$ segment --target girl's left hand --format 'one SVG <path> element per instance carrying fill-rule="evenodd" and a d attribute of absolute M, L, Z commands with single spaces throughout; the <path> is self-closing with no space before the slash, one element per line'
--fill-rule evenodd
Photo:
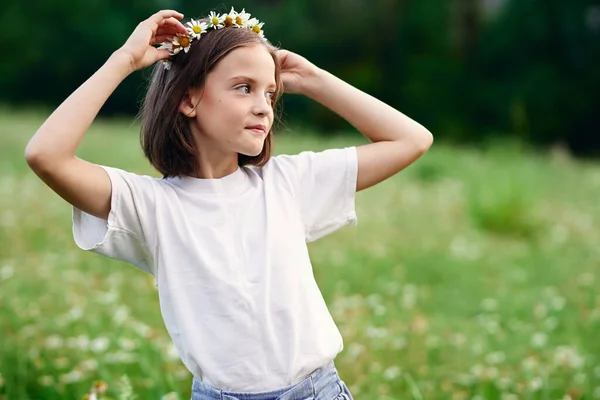
<path fill-rule="evenodd" d="M 315 65 L 310 62 L 305 58 L 292 52 L 285 50 L 280 50 L 276 53 L 281 65 L 281 77 L 283 84 L 285 93 L 296 94 L 305 94 L 305 87 L 309 80 L 317 75 L 318 69 Z"/>

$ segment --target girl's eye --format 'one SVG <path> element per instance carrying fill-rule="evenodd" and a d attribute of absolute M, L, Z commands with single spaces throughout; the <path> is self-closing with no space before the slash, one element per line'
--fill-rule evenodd
<path fill-rule="evenodd" d="M 235 89 L 244 93 L 248 93 L 250 92 L 250 88 L 249 85 L 243 85 L 238 87 Z"/>
<path fill-rule="evenodd" d="M 266 96 L 268 99 L 273 99 L 275 93 L 273 92 L 268 92 L 267 91 Z"/>

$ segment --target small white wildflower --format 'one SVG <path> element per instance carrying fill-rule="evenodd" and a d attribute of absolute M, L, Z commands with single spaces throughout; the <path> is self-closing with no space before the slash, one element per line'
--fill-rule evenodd
<path fill-rule="evenodd" d="M 179 35 L 173 38 L 173 53 L 178 54 L 182 49 L 186 54 L 189 50 L 191 45 L 191 41 L 189 37 L 183 35 Z"/>
<path fill-rule="evenodd" d="M 507 377 L 503 377 L 498 379 L 496 384 L 497 384 L 499 389 L 504 390 L 508 390 L 513 384 L 513 382 L 511 378 Z"/>
<path fill-rule="evenodd" d="M 506 358 L 504 353 L 500 351 L 496 352 L 490 353 L 486 355 L 486 360 L 489 364 L 496 365 L 500 364 L 504 362 Z"/>
<path fill-rule="evenodd" d="M 241 27 L 246 28 L 249 20 L 250 20 L 251 14 L 245 12 L 245 9 L 242 9 L 242 11 L 236 15 L 235 20 L 234 20 L 237 27 Z"/>
<path fill-rule="evenodd" d="M 131 327 L 136 333 L 142 337 L 147 337 L 152 333 L 152 329 L 147 325 L 143 323 L 138 321 L 135 321 L 131 323 Z"/>
<path fill-rule="evenodd" d="M 97 360 L 96 359 L 90 358 L 79 363 L 78 368 L 82 370 L 83 371 L 94 371 L 98 369 L 99 365 Z"/>
<path fill-rule="evenodd" d="M 369 307 L 374 308 L 382 303 L 382 299 L 381 295 L 376 293 L 377 294 L 372 294 L 365 297 L 365 301 Z"/>
<path fill-rule="evenodd" d="M 383 376 L 385 380 L 391 381 L 395 380 L 401 376 L 401 368 L 398 366 L 390 366 L 384 371 Z"/>
<path fill-rule="evenodd" d="M 366 329 L 366 335 L 371 338 L 380 339 L 386 338 L 388 335 L 388 331 L 386 328 L 382 327 L 376 327 L 369 325 Z"/>
<path fill-rule="evenodd" d="M 45 347 L 48 349 L 56 349 L 62 347 L 64 343 L 64 341 L 60 336 L 56 335 L 50 335 L 52 336 L 48 336 L 45 340 Z"/>
<path fill-rule="evenodd" d="M 205 22 L 195 21 L 197 20 L 192 20 L 185 25 L 187 25 L 186 29 L 191 37 L 195 39 L 200 39 L 201 35 L 207 31 L 207 25 Z"/>
<path fill-rule="evenodd" d="M 575 369 L 581 368 L 584 364 L 584 360 L 578 352 L 576 348 L 572 346 L 560 346 L 556 348 L 554 356 L 554 362 L 556 366 L 560 366 L 569 367 Z"/>
<path fill-rule="evenodd" d="M 175 392 L 171 392 L 166 394 L 161 397 L 161 400 L 179 400 L 179 397 L 177 393 Z"/>
<path fill-rule="evenodd" d="M 117 308 L 113 316 L 113 321 L 118 324 L 121 324 L 125 322 L 129 317 L 129 309 L 125 306 L 122 305 L 118 307 Z"/>
<path fill-rule="evenodd" d="M 531 341 L 531 345 L 535 348 L 541 348 L 545 346 L 547 342 L 547 336 L 545 333 L 541 332 L 536 332 L 532 337 Z"/>
<path fill-rule="evenodd" d="M 224 27 L 223 23 L 225 19 L 225 15 L 218 15 L 220 14 L 213 12 L 215 11 L 211 11 L 211 12 L 208 18 L 209 18 L 209 22 L 208 26 L 209 28 L 213 28 L 220 29 Z"/>
<path fill-rule="evenodd" d="M 66 315 L 66 319 L 69 321 L 75 321 L 79 320 L 83 317 L 84 313 L 83 309 L 80 307 L 73 307 L 68 311 Z"/>
<path fill-rule="evenodd" d="M 67 338 L 66 342 L 68 347 L 72 349 L 78 349 L 84 351 L 88 350 L 90 341 L 89 337 L 85 335 L 81 335 L 76 337 Z"/>
<path fill-rule="evenodd" d="M 115 352 L 113 353 L 108 353 L 104 356 L 106 364 L 131 364 L 137 361 L 136 355 L 131 353 L 123 352 Z"/>
<path fill-rule="evenodd" d="M 104 337 L 94 339 L 90 344 L 90 347 L 89 347 L 92 352 L 98 353 L 103 352 L 108 349 L 110 342 L 108 338 Z"/>
<path fill-rule="evenodd" d="M 264 38 L 264 32 L 262 28 L 264 24 L 265 23 L 259 22 L 254 18 L 252 18 L 252 19 L 248 21 L 248 28 L 255 32 L 256 33 L 262 38 Z"/>
<path fill-rule="evenodd" d="M 354 361 L 355 360 L 365 351 L 365 346 L 359 343 L 351 343 L 348 347 L 347 353 L 349 358 Z"/>
<path fill-rule="evenodd" d="M 11 278 L 14 274 L 14 269 L 12 265 L 5 265 L 0 268 L 0 280 L 7 280 Z"/>
<path fill-rule="evenodd" d="M 172 342 L 169 342 L 167 345 L 167 349 L 166 354 L 168 359 L 173 361 L 181 359 L 180 358 L 179 353 L 176 347 Z"/>
<path fill-rule="evenodd" d="M 534 357 L 527 357 L 527 358 L 523 360 L 522 365 L 523 369 L 528 372 L 534 371 L 538 366 L 539 365 L 539 361 Z"/>
<path fill-rule="evenodd" d="M 64 384 L 74 383 L 78 382 L 83 378 L 83 374 L 79 371 L 78 370 L 74 370 L 65 374 L 61 374 L 59 378 L 59 381 Z"/>
<path fill-rule="evenodd" d="M 124 350 L 126 351 L 130 351 L 138 347 L 138 345 L 135 341 L 128 338 L 119 338 L 118 343 L 119 347 Z"/>
<path fill-rule="evenodd" d="M 529 383 L 529 389 L 532 391 L 539 391 L 543 386 L 543 382 L 541 378 L 539 377 L 534 377 Z"/>

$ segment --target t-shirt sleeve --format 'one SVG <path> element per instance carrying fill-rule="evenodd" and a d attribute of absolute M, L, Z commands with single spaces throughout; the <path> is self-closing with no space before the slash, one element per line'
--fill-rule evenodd
<path fill-rule="evenodd" d="M 97 253 L 107 257 L 124 261 L 152 274 L 156 273 L 147 238 L 151 230 L 150 224 L 154 215 L 154 178 L 138 175 L 114 168 L 102 166 L 110 178 L 112 190 L 111 197 L 111 210 L 107 220 L 98 218 L 73 207 L 73 234 L 75 242 L 81 249 Z"/>
<path fill-rule="evenodd" d="M 294 195 L 297 200 L 307 242 L 313 241 L 323 237 L 346 225 L 356 225 L 357 219 L 355 208 L 355 203 L 357 176 L 357 154 L 355 146 L 341 149 L 332 149 L 319 152 L 305 152 L 292 156 L 284 156 L 280 161 L 280 169 L 290 181 Z"/>

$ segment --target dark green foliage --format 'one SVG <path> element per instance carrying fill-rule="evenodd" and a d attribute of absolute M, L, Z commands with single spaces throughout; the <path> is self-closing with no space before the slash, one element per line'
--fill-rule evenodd
<path fill-rule="evenodd" d="M 188 0 L 137 0 L 122 2 L 96 0 L 74 4 L 63 0 L 24 3 L 17 0 L 7 0 L 0 17 L 7 58 L 0 65 L 0 101 L 19 104 L 28 103 L 56 106 L 99 67 L 109 55 L 123 43 L 139 21 L 161 8 L 174 8 L 184 13 L 187 18 L 200 16 L 215 8 L 223 12 L 233 5 L 238 9 L 244 7 L 265 22 L 266 36 L 273 42 L 303 55 L 321 67 L 390 104 L 428 127 L 437 137 L 460 141 L 474 141 L 498 135 L 514 135 L 536 144 L 564 143 L 579 153 L 592 153 L 600 150 L 600 34 L 600 9 L 597 0 L 562 1 L 558 0 L 353 0 L 320 0 L 300 1 L 256 0 L 204 3 Z M 321 130 L 329 132 L 348 129 L 345 122 L 319 105 L 298 96 L 285 98 L 285 115 L 288 122 L 309 121 Z M 136 114 L 143 92 L 145 72 L 136 72 L 120 86 L 103 109 L 104 114 Z"/>

